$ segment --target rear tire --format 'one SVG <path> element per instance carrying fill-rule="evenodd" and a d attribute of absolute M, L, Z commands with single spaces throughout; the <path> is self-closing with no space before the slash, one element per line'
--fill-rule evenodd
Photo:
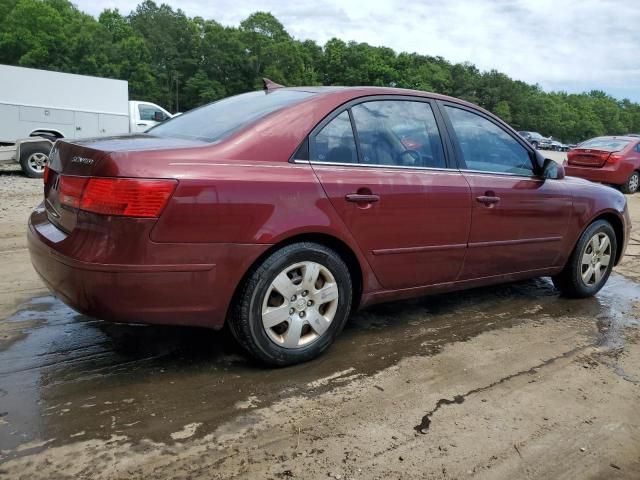
<path fill-rule="evenodd" d="M 244 349 L 255 358 L 265 363 L 276 366 L 292 365 L 313 359 L 326 350 L 334 341 L 345 325 L 351 309 L 353 292 L 352 282 L 348 267 L 336 252 L 320 244 L 309 242 L 301 242 L 285 246 L 270 255 L 250 271 L 235 297 L 229 324 L 231 332 Z"/>
<path fill-rule="evenodd" d="M 626 194 L 632 194 L 637 192 L 640 188 L 640 171 L 634 171 L 623 185 L 621 185 L 621 191 Z"/>
<path fill-rule="evenodd" d="M 605 284 L 612 270 L 616 256 L 617 246 L 615 232 L 609 223 L 604 220 L 598 220 L 590 225 L 581 235 L 569 259 L 562 272 L 552 278 L 554 284 L 561 292 L 565 296 L 572 298 L 585 298 L 595 295 Z"/>
<path fill-rule="evenodd" d="M 23 144 L 20 149 L 20 164 L 23 172 L 27 177 L 34 178 L 42 178 L 44 174 L 44 168 L 49 162 L 50 147 L 48 148 L 42 145 L 33 145 Z"/>

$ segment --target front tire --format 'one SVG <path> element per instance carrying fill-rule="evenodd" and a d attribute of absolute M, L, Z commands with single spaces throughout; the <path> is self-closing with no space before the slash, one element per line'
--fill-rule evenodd
<path fill-rule="evenodd" d="M 640 188 L 640 171 L 634 171 L 627 180 L 621 187 L 622 192 L 626 194 L 632 194 L 637 192 Z"/>
<path fill-rule="evenodd" d="M 308 361 L 318 356 L 332 344 L 345 325 L 351 309 L 353 292 L 352 281 L 348 267 L 336 252 L 320 244 L 309 242 L 300 242 L 283 247 L 270 255 L 250 271 L 235 297 L 230 322 L 230 329 L 235 337 L 248 353 L 258 360 L 274 366 L 284 366 Z"/>
<path fill-rule="evenodd" d="M 616 256 L 617 246 L 615 232 L 609 223 L 604 220 L 598 220 L 590 225 L 582 234 L 579 240 L 562 272 L 552 278 L 554 285 L 566 296 L 572 298 L 584 298 L 595 295 L 605 284 L 612 270 Z"/>

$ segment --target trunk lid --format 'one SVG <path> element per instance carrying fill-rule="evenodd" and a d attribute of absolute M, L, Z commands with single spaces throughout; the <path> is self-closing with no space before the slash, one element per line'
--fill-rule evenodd
<path fill-rule="evenodd" d="M 569 152 L 567 156 L 569 166 L 570 165 L 596 167 L 602 167 L 604 165 L 611 154 L 611 152 L 591 149 L 576 149 Z"/>
<path fill-rule="evenodd" d="M 132 166 L 142 159 L 142 153 L 154 150 L 170 150 L 178 155 L 181 149 L 205 145 L 203 141 L 157 137 L 144 134 L 89 139 L 71 142 L 63 140 L 58 140 L 51 151 L 49 168 L 45 176 L 44 194 L 46 211 L 50 221 L 68 234 L 77 226 L 80 198 L 89 179 L 98 177 L 105 178 L 129 177 L 152 178 L 159 176 L 147 166 L 152 162 L 147 161 L 140 169 L 144 174 L 130 174 L 136 169 Z"/>
<path fill-rule="evenodd" d="M 630 142 L 628 139 L 617 137 L 597 137 L 581 144 L 576 148 L 568 152 L 567 161 L 569 165 L 583 166 L 600 168 L 604 166 L 607 161 L 613 153 L 620 152 L 628 146 Z"/>

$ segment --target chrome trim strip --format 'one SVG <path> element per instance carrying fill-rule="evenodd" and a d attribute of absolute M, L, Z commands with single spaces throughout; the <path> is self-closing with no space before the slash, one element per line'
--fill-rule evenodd
<path fill-rule="evenodd" d="M 535 175 L 522 175 L 513 173 L 503 172 L 496 172 L 476 170 L 464 169 L 459 169 L 460 172 L 473 174 L 477 176 L 491 176 L 496 175 L 503 176 L 507 176 L 532 179 L 533 180 L 544 181 L 545 179 Z"/>
<path fill-rule="evenodd" d="M 294 159 L 293 162 L 297 164 L 302 164 L 323 166 L 325 165 L 332 166 L 355 167 L 381 168 L 390 169 L 399 169 L 420 170 L 449 173 L 460 173 L 460 170 L 452 168 L 421 167 L 402 166 L 394 165 L 385 165 L 373 164 L 357 163 L 327 162 L 304 160 L 298 160 Z"/>
<path fill-rule="evenodd" d="M 464 249 L 468 246 L 465 244 L 450 244 L 448 245 L 420 246 L 412 247 L 393 248 L 372 250 L 372 254 L 376 256 L 379 255 L 408 254 L 413 253 L 417 253 L 447 250 Z"/>
<path fill-rule="evenodd" d="M 533 244 L 538 243 L 544 243 L 561 241 L 563 237 L 559 236 L 552 237 L 544 237 L 523 239 L 509 240 L 492 241 L 482 242 L 477 242 L 469 243 L 467 247 L 471 248 L 484 247 L 505 246 L 525 244 L 529 243 Z"/>
<path fill-rule="evenodd" d="M 332 166 L 357 167 L 396 169 L 419 170 L 436 172 L 453 173 L 468 173 L 483 176 L 493 176 L 491 175 L 507 176 L 523 178 L 540 181 L 546 180 L 537 176 L 521 175 L 512 173 L 483 171 L 476 170 L 449 168 L 427 167 L 419 167 L 390 165 L 368 164 L 363 163 L 329 162 L 302 160 L 293 159 L 293 163 L 298 164 L 316 165 L 321 166 L 325 165 Z"/>

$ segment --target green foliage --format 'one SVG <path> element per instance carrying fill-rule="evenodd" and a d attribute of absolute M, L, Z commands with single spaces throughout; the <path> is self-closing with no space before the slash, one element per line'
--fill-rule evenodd
<path fill-rule="evenodd" d="M 268 12 L 255 12 L 235 27 L 226 27 L 212 20 L 188 16 L 179 9 L 145 0 L 126 16 L 117 10 L 106 9 L 96 19 L 80 11 L 68 0 L 0 0 L 0 63 L 123 79 L 128 80 L 131 98 L 153 101 L 174 110 L 185 110 L 231 95 L 261 87 L 261 78 L 265 76 L 285 85 L 359 85 L 390 86 L 431 91 L 464 99 L 488 109 L 520 130 L 533 130 L 567 142 L 580 140 L 597 135 L 640 132 L 640 105 L 626 99 L 619 101 L 599 90 L 575 95 L 562 92 L 545 92 L 538 86 L 514 80 L 495 70 L 481 72 L 471 63 L 453 64 L 442 58 L 412 53 L 396 53 L 392 49 L 332 38 L 323 47 L 310 40 L 300 41 L 292 38 L 278 19 Z"/>

